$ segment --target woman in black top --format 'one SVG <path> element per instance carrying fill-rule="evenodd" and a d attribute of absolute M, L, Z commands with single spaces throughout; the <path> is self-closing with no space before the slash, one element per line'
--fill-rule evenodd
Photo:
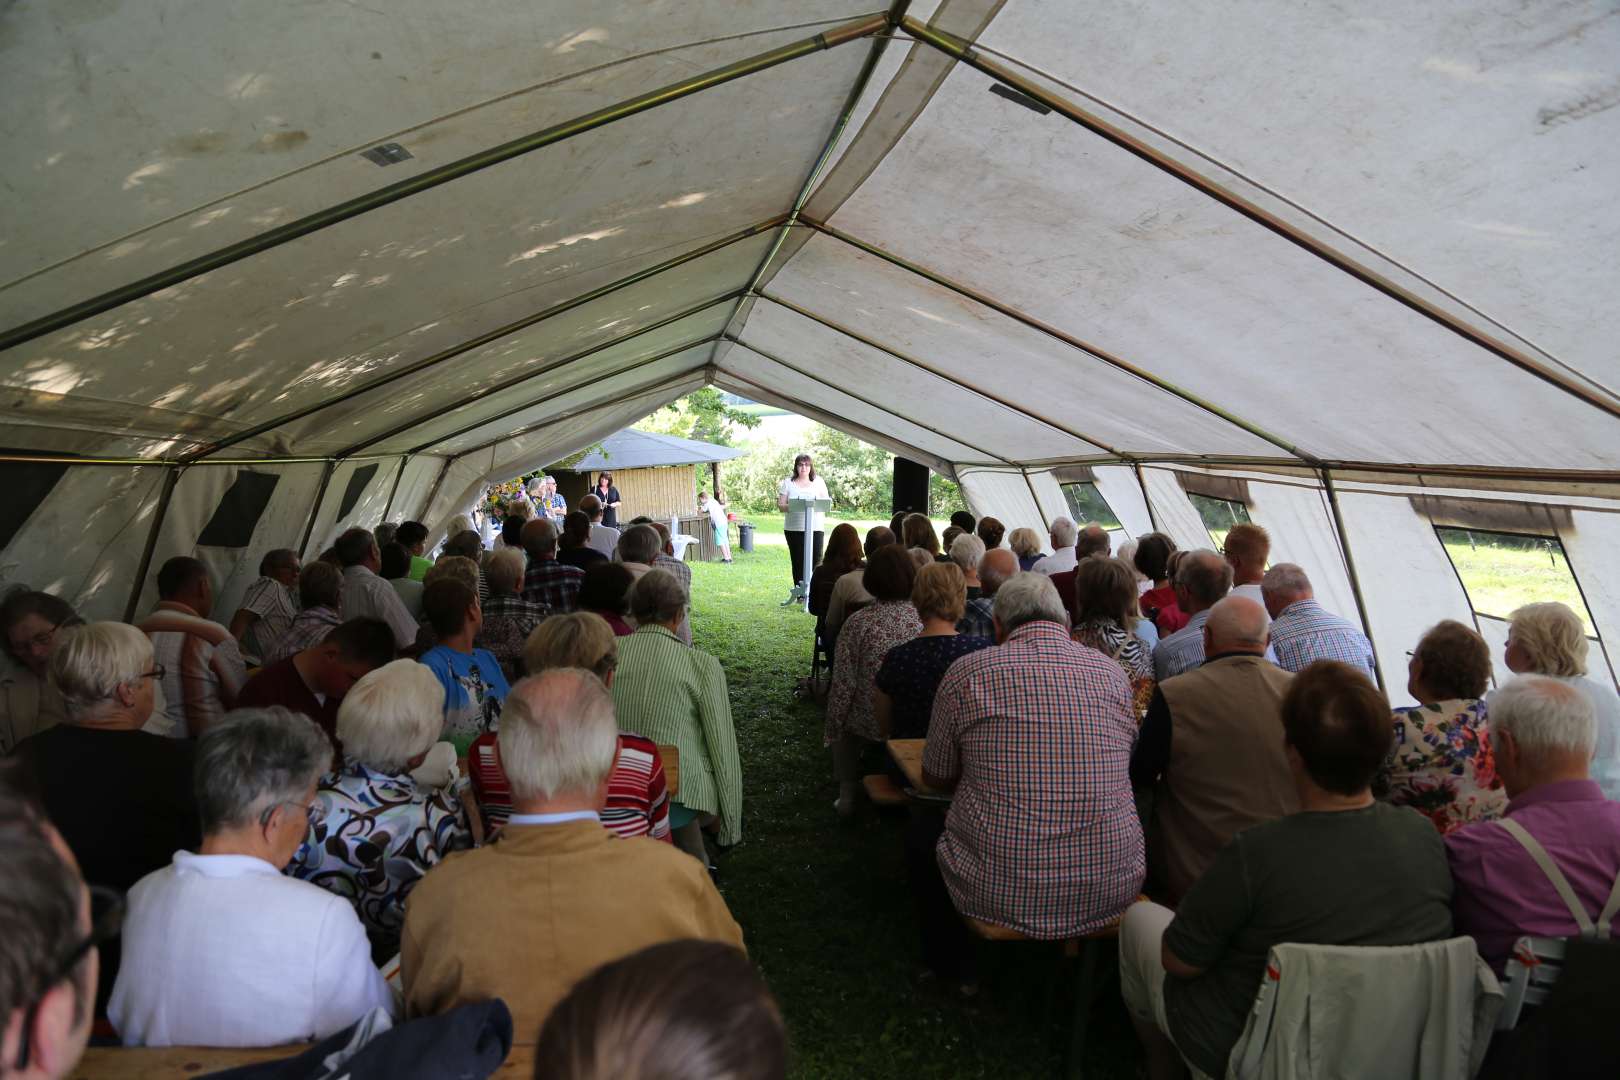
<path fill-rule="evenodd" d="M 603 504 L 603 514 L 601 525 L 608 527 L 617 528 L 619 524 L 618 511 L 621 504 L 621 495 L 612 482 L 612 473 L 603 471 L 599 476 L 594 492 Z"/>

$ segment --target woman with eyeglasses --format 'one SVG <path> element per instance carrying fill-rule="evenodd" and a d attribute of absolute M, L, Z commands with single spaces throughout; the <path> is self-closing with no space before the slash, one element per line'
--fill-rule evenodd
<path fill-rule="evenodd" d="M 48 664 L 48 677 L 61 691 L 65 714 L 63 722 L 23 741 L 17 752 L 28 775 L 35 777 L 45 811 L 76 856 L 86 880 L 124 892 L 153 870 L 167 864 L 176 850 L 196 847 L 201 835 L 192 789 L 193 744 L 141 731 L 153 712 L 155 688 L 163 673 L 154 663 L 151 640 L 135 627 L 115 622 L 97 622 L 60 631 Z M 119 964 L 116 947 L 105 953 L 98 1005 L 104 1005 Z"/>
<path fill-rule="evenodd" d="M 323 814 L 315 791 L 332 758 L 327 737 L 305 717 L 281 707 L 234 710 L 198 738 L 194 783 L 204 838 L 196 851 L 176 850 L 171 863 L 141 880 L 130 892 L 123 936 L 125 963 L 114 986 L 108 1014 L 124 1045 L 258 1047 L 312 1041 L 345 1029 L 376 1007 L 397 1018 L 395 999 L 373 960 L 366 932 L 349 900 L 282 872 Z"/>
<path fill-rule="evenodd" d="M 46 667 L 61 627 L 83 624 L 70 605 L 52 594 L 16 587 L 0 601 L 0 632 L 9 662 L 0 673 L 0 754 L 10 753 L 23 739 L 63 721 L 64 712 L 60 693 L 46 680 Z"/>

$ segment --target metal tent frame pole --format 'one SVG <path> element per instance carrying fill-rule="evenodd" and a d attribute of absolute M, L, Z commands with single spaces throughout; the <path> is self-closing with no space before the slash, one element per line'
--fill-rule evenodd
<path fill-rule="evenodd" d="M 326 492 L 337 465 L 336 460 L 327 462 L 322 474 L 299 549 L 299 556 L 301 560 L 305 558 Z"/>
<path fill-rule="evenodd" d="M 1334 522 L 1349 581 L 1364 631 L 1373 652 L 1375 673 L 1380 689 L 1386 688 L 1370 619 L 1368 607 L 1364 599 L 1335 486 L 1330 471 L 1324 468 L 1318 471 Z"/>
<path fill-rule="evenodd" d="M 184 469 L 176 467 L 167 469 L 162 484 L 152 524 L 149 530 L 137 568 L 132 589 L 125 608 L 124 622 L 135 623 L 139 603 L 155 552 L 162 526 L 175 489 Z"/>
<path fill-rule="evenodd" d="M 402 455 L 388 496 L 382 516 L 382 521 L 387 522 L 400 486 L 404 472 L 413 456 L 407 453 Z"/>

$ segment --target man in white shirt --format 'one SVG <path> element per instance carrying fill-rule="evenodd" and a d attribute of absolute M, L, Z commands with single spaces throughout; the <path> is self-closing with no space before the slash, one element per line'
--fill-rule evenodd
<path fill-rule="evenodd" d="M 196 753 L 197 800 L 203 835 L 199 853 L 176 851 L 172 864 L 145 877 L 130 891 L 123 935 L 123 962 L 107 1011 L 125 1046 L 187 1046 L 259 1047 L 311 1041 L 340 1031 L 378 1008 L 398 1016 L 393 994 L 372 960 L 369 940 L 350 902 L 318 886 L 282 875 L 317 815 L 316 783 L 331 763 L 331 746 L 324 734 L 301 715 L 279 708 L 238 710 L 203 734 Z"/>
<path fill-rule="evenodd" d="M 1078 537 L 1077 524 L 1069 518 L 1060 516 L 1054 519 L 1050 526 L 1050 540 L 1054 553 L 1041 558 L 1033 565 L 1032 570 L 1048 576 L 1075 569 L 1077 562 L 1076 544 Z"/>
<path fill-rule="evenodd" d="M 1266 529 L 1250 523 L 1239 523 L 1229 530 L 1221 551 L 1233 572 L 1232 595 L 1248 598 L 1265 608 L 1262 584 L 1269 556 L 1270 542 Z"/>
<path fill-rule="evenodd" d="M 419 626 L 390 582 L 380 577 L 381 557 L 372 533 L 362 528 L 353 528 L 343 533 L 334 544 L 335 551 L 344 568 L 341 598 L 341 609 L 345 620 L 364 617 L 380 619 L 387 623 L 395 636 L 396 646 L 403 651 L 415 645 Z"/>
<path fill-rule="evenodd" d="M 588 546 L 610 558 L 614 556 L 620 537 L 620 530 L 601 524 L 604 512 L 603 505 L 597 495 L 591 494 L 582 498 L 578 508 L 589 516 L 591 524 Z"/>

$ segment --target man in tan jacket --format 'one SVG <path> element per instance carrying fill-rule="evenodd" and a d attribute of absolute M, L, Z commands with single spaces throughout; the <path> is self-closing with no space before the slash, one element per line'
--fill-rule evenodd
<path fill-rule="evenodd" d="M 548 1013 L 579 979 L 597 967 L 657 943 L 687 938 L 714 940 L 742 947 L 742 933 L 701 863 L 670 845 L 644 838 L 616 839 L 598 820 L 618 746 L 612 698 L 593 673 L 560 668 L 518 682 L 506 697 L 498 738 L 501 761 L 512 791 L 514 812 L 498 839 L 485 848 L 450 855 L 421 880 L 408 900 L 400 957 L 408 1015 L 434 1015 L 462 1003 L 500 997 L 512 1011 L 516 1041 L 534 1042 Z"/>
<path fill-rule="evenodd" d="M 1133 788 L 1153 790 L 1153 807 L 1146 838 L 1149 894 L 1175 905 L 1239 830 L 1298 810 L 1293 778 L 1284 753 L 1280 707 L 1293 676 L 1266 659 L 1268 617 L 1261 605 L 1245 597 L 1231 596 L 1216 603 L 1203 627 L 1205 661 L 1197 668 L 1161 682 L 1156 690 L 1130 763 Z"/>

